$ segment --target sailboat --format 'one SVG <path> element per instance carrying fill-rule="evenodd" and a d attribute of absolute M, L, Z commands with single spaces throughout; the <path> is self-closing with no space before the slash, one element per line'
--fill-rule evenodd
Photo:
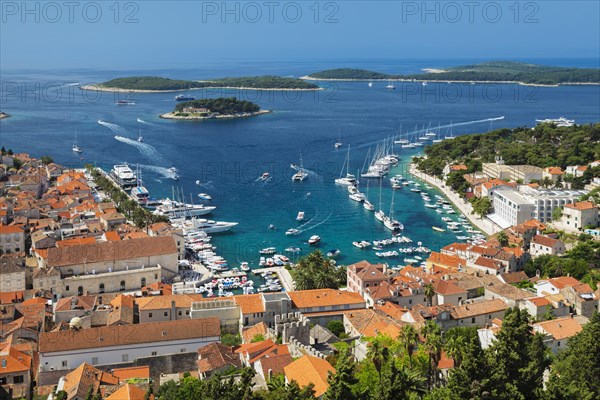
<path fill-rule="evenodd" d="M 295 181 L 301 181 L 305 180 L 308 176 L 308 175 L 304 170 L 303 165 L 302 154 L 300 151 L 300 166 L 297 172 L 292 176 L 292 180 Z M 291 166 L 294 167 L 296 166 Z"/>
<path fill-rule="evenodd" d="M 385 218 L 386 217 L 384 212 L 382 209 L 382 180 L 380 180 L 379 199 L 379 207 L 378 211 L 375 212 L 375 218 L 380 221 L 383 222 Z"/>
<path fill-rule="evenodd" d="M 454 139 L 455 137 L 454 135 L 453 137 L 452 130 L 452 123 L 451 121 L 449 129 L 450 133 L 449 135 L 447 134 L 444 139 Z"/>
<path fill-rule="evenodd" d="M 337 184 L 349 186 L 350 185 L 354 185 L 358 183 L 356 179 L 356 176 L 349 173 L 349 159 L 350 145 L 348 145 L 348 149 L 345 161 L 341 171 L 340 176 L 339 178 L 335 179 L 335 183 Z M 344 169 L 346 173 L 344 177 L 343 178 L 344 173 Z"/>
<path fill-rule="evenodd" d="M 395 191 L 393 191 L 392 194 L 392 200 L 391 202 L 389 216 L 384 217 L 384 226 L 388 229 L 394 232 L 397 232 L 403 230 L 404 228 L 403 224 L 393 218 L 393 208 Z"/>
<path fill-rule="evenodd" d="M 366 194 L 364 200 L 363 206 L 366 210 L 373 211 L 374 211 L 375 208 L 372 203 L 370 203 L 368 199 L 369 189 L 369 182 L 367 179 L 367 189 Z"/>
<path fill-rule="evenodd" d="M 72 150 L 77 153 L 82 153 L 83 151 L 83 149 L 79 146 L 78 145 L 78 135 L 76 131 L 75 136 L 75 142 L 72 147 Z"/>
<path fill-rule="evenodd" d="M 392 90 L 396 89 L 395 84 L 394 86 L 390 80 L 388 84 L 386 87 L 386 89 Z"/>
<path fill-rule="evenodd" d="M 335 142 L 334 146 L 336 149 L 340 148 L 343 144 L 341 140 L 341 135 L 338 130 L 338 139 L 336 143 Z"/>
<path fill-rule="evenodd" d="M 143 137 L 141 133 L 141 123 L 139 123 L 139 132 L 137 140 L 138 142 L 142 142 L 144 141 Z M 139 122 L 139 117 L 138 120 Z"/>
<path fill-rule="evenodd" d="M 373 87 L 374 85 L 374 84 L 371 80 L 368 84 L 369 87 Z"/>
<path fill-rule="evenodd" d="M 355 201 L 358 202 L 362 202 L 366 200 L 366 199 L 365 195 L 358 190 L 358 183 L 357 181 L 356 186 L 348 186 L 348 191 L 350 192 L 349 197 L 350 199 Z"/>

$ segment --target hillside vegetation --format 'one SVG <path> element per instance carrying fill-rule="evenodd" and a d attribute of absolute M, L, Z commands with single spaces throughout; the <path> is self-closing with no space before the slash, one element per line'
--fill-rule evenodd
<path fill-rule="evenodd" d="M 117 88 L 127 90 L 182 90 L 196 88 L 209 88 L 222 87 L 245 88 L 270 89 L 319 89 L 318 85 L 296 78 L 272 76 L 239 77 L 235 78 L 224 78 L 207 81 L 176 80 L 160 77 L 143 76 L 141 77 L 127 77 L 114 79 L 103 83 L 97 86 L 107 88 Z"/>
<path fill-rule="evenodd" d="M 202 99 L 178 103 L 175 108 L 175 112 L 182 112 L 184 108 L 188 107 L 201 108 L 207 108 L 212 112 L 221 114 L 222 115 L 231 115 L 243 113 L 251 113 L 260 111 L 260 106 L 251 102 L 238 100 L 234 97 L 219 97 L 221 98 L 209 99 Z"/>

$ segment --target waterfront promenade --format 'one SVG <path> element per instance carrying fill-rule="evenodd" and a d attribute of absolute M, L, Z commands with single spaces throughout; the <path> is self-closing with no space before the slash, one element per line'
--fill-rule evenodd
<path fill-rule="evenodd" d="M 462 198 L 455 192 L 446 186 L 442 180 L 438 178 L 429 175 L 417 170 L 414 164 L 411 163 L 409 171 L 415 178 L 422 180 L 435 187 L 443 193 L 466 217 L 472 224 L 488 235 L 494 234 L 500 230 L 499 227 L 487 218 L 483 219 L 476 214 L 472 214 L 473 208 L 471 204 L 466 199 Z"/>

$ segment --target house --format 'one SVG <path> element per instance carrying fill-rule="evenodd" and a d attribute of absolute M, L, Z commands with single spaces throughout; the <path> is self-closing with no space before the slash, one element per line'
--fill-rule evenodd
<path fill-rule="evenodd" d="M 556 182 L 563 177 L 564 173 L 564 171 L 559 167 L 548 167 L 543 170 L 542 177 L 542 179 L 549 178 L 552 182 Z"/>
<path fill-rule="evenodd" d="M 436 252 L 432 252 L 429 257 L 426 261 L 426 271 L 430 271 L 437 267 L 439 268 L 458 271 L 459 270 L 466 267 L 468 261 L 458 256 L 450 254 L 444 254 Z"/>
<path fill-rule="evenodd" d="M 383 264 L 371 264 L 367 261 L 363 261 L 347 266 L 347 286 L 349 291 L 358 293 L 362 296 L 364 296 L 366 290 L 371 288 L 378 287 L 383 282 L 389 283 L 390 279 L 386 273 L 385 268 Z"/>
<path fill-rule="evenodd" d="M 531 316 L 537 320 L 544 320 L 548 314 L 554 316 L 553 310 L 554 308 L 551 301 L 544 297 L 534 297 L 526 299 L 519 304 L 519 308 L 527 311 Z"/>
<path fill-rule="evenodd" d="M 198 349 L 198 371 L 200 379 L 204 379 L 208 378 L 214 374 L 231 368 L 241 368 L 242 364 L 239 355 L 234 352 L 233 347 L 224 345 L 220 343 L 213 343 Z"/>
<path fill-rule="evenodd" d="M 359 310 L 349 311 L 344 313 L 343 321 L 345 330 L 350 337 L 361 336 L 370 337 L 374 337 L 380 334 L 384 334 L 395 339 L 400 334 L 401 328 L 404 323 L 393 319 L 381 311 L 369 309 Z"/>
<path fill-rule="evenodd" d="M 194 352 L 199 348 L 220 340 L 220 326 L 217 318 L 209 318 L 128 325 L 114 325 L 78 330 L 77 328 L 65 331 L 42 332 L 39 338 L 39 367 L 41 372 L 70 369 L 85 362 L 94 365 L 107 365 L 133 361 L 141 357 L 158 356 L 177 353 Z"/>
<path fill-rule="evenodd" d="M 568 317 L 539 322 L 533 324 L 533 331 L 545 335 L 544 343 L 556 354 L 560 350 L 566 347 L 568 339 L 574 336 L 582 330 L 582 325 L 578 317 L 568 316 Z"/>
<path fill-rule="evenodd" d="M 6 256 L 0 256 L 0 292 L 9 292 L 22 291 L 26 289 L 26 274 L 25 269 L 23 266 L 22 259 L 18 257 Z"/>
<path fill-rule="evenodd" d="M 588 226 L 597 227 L 600 223 L 600 210 L 596 205 L 589 201 L 581 201 L 569 204 L 565 204 L 562 213 L 561 221 L 564 226 L 573 230 L 581 230 Z"/>
<path fill-rule="evenodd" d="M 588 284 L 580 283 L 575 285 L 563 287 L 560 292 L 569 303 L 576 314 L 591 318 L 592 314 L 599 309 L 599 298 L 593 290 Z"/>
<path fill-rule="evenodd" d="M 445 177 L 451 173 L 455 172 L 459 172 L 466 173 L 468 169 L 467 165 L 461 164 L 457 164 L 453 165 L 447 164 L 442 171 Z"/>
<path fill-rule="evenodd" d="M 291 300 L 293 309 L 301 313 L 315 322 L 320 324 L 327 325 L 318 318 L 322 316 L 329 318 L 342 315 L 346 311 L 356 309 L 362 309 L 366 308 L 366 301 L 360 294 L 351 292 L 332 289 L 317 289 L 313 290 L 293 291 L 288 293 Z"/>
<path fill-rule="evenodd" d="M 329 374 L 335 373 L 335 368 L 325 360 L 308 355 L 305 355 L 285 367 L 284 370 L 286 383 L 296 381 L 300 387 L 305 387 L 312 383 L 314 385 L 315 397 L 319 398 L 326 392 L 329 387 L 328 378 Z"/>
<path fill-rule="evenodd" d="M 532 240 L 530 246 L 530 253 L 532 258 L 535 258 L 541 255 L 560 255 L 565 253 L 566 249 L 564 243 L 558 239 L 551 238 L 546 236 L 536 235 Z"/>
<path fill-rule="evenodd" d="M 75 317 L 82 317 L 87 314 L 87 315 L 91 314 L 95 307 L 97 300 L 96 296 L 74 296 L 61 298 L 54 304 L 53 317 L 54 322 L 68 322 Z"/>
<path fill-rule="evenodd" d="M 166 295 L 137 298 L 134 300 L 138 310 L 140 323 L 172 321 L 178 320 L 189 319 L 191 310 L 192 304 L 203 299 L 203 295 L 196 295 L 179 294 L 175 295 Z"/>
<path fill-rule="evenodd" d="M 16 253 L 20 252 L 25 251 L 25 234 L 24 230 L 20 227 L 15 225 L 0 225 L 0 249 L 3 254 L 8 253 Z"/>
<path fill-rule="evenodd" d="M 471 268 L 481 271 L 486 274 L 496 275 L 500 275 L 506 271 L 505 265 L 501 262 L 495 259 L 482 256 L 479 256 L 473 264 L 470 265 Z"/>
<path fill-rule="evenodd" d="M 270 356 L 290 354 L 288 346 L 283 344 L 279 345 L 274 343 L 271 339 L 268 339 L 263 341 L 244 344 L 240 345 L 235 351 L 239 356 L 243 365 L 246 366 L 253 366 L 255 362 L 265 357 Z"/>
<path fill-rule="evenodd" d="M 3 393 L 10 399 L 14 399 L 23 398 L 30 399 L 30 392 L 32 379 L 31 375 L 32 361 L 32 356 L 20 351 L 9 342 L 0 343 L 0 397 L 3 397 Z"/>
<path fill-rule="evenodd" d="M 481 197 L 487 197 L 491 200 L 493 199 L 495 190 L 497 187 L 504 186 L 510 186 L 508 183 L 503 180 L 499 179 L 492 179 L 488 181 L 481 184 L 480 193 L 481 193 Z"/>
<path fill-rule="evenodd" d="M 442 279 L 437 281 L 434 285 L 434 289 L 437 296 L 437 304 L 443 304 L 460 305 L 462 301 L 467 299 L 467 291 L 458 286 L 456 282 Z"/>
<path fill-rule="evenodd" d="M 111 374 L 96 368 L 87 363 L 81 363 L 77 368 L 60 378 L 55 392 L 66 391 L 68 400 L 82 400 L 86 398 L 87 394 L 91 391 L 92 395 L 99 393 L 100 387 L 104 385 L 117 385 L 119 381 L 118 378 Z"/>
<path fill-rule="evenodd" d="M 513 307 L 518 306 L 526 299 L 535 297 L 535 294 L 525 290 L 517 288 L 518 287 L 508 284 L 499 284 L 497 285 L 490 285 L 485 288 L 485 298 L 489 300 L 500 299 L 505 302 L 508 307 Z"/>
<path fill-rule="evenodd" d="M 269 354 L 254 362 L 254 370 L 261 376 L 263 380 L 267 382 L 275 376 L 284 374 L 285 370 L 285 367 L 292 363 L 294 360 L 290 354 Z"/>
<path fill-rule="evenodd" d="M 265 338 L 267 337 L 268 329 L 267 325 L 263 321 L 256 324 L 246 328 L 243 328 L 242 333 L 242 343 L 249 343 L 253 341 L 257 336 L 261 336 Z"/>
<path fill-rule="evenodd" d="M 452 311 L 451 316 L 455 320 L 456 326 L 479 326 L 481 327 L 489 323 L 496 318 L 503 318 L 504 312 L 508 307 L 501 299 L 497 299 L 491 300 L 477 302 L 455 306 Z"/>

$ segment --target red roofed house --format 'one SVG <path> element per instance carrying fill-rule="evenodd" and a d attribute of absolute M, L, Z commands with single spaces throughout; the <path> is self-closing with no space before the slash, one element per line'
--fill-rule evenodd
<path fill-rule="evenodd" d="M 0 250 L 4 253 L 11 253 L 24 251 L 25 245 L 25 234 L 22 228 L 18 226 L 14 225 L 0 225 Z"/>
<path fill-rule="evenodd" d="M 564 254 L 566 250 L 563 242 L 557 239 L 555 239 L 545 236 L 540 235 L 536 235 L 532 240 L 530 246 L 530 253 L 533 259 L 534 258 L 541 255 L 557 255 Z"/>
<path fill-rule="evenodd" d="M 588 226 L 597 227 L 600 223 L 600 209 L 591 202 L 587 201 L 578 202 L 569 204 L 565 204 L 563 209 L 561 223 L 567 228 L 574 230 L 580 230 Z"/>
<path fill-rule="evenodd" d="M 590 318 L 595 311 L 598 311 L 599 304 L 598 297 L 590 286 L 584 283 L 581 283 L 576 285 L 563 287 L 560 292 L 570 304 L 572 308 L 577 314 Z"/>
<path fill-rule="evenodd" d="M 19 351 L 9 343 L 0 343 L 0 397 L 5 391 L 8 395 L 7 399 L 30 398 L 31 374 L 32 358 L 28 355 Z"/>
<path fill-rule="evenodd" d="M 307 355 L 305 355 L 284 368 L 286 381 L 288 383 L 292 381 L 296 381 L 300 387 L 305 387 L 312 383 L 314 386 L 314 396 L 318 398 L 322 396 L 327 390 L 329 388 L 328 377 L 330 373 L 335 373 L 335 368 L 329 364 L 326 360 Z"/>
<path fill-rule="evenodd" d="M 348 291 L 359 293 L 364 298 L 366 290 L 378 287 L 384 282 L 390 283 L 390 279 L 386 273 L 383 264 L 371 264 L 367 261 L 363 261 L 347 266 L 347 283 Z"/>
<path fill-rule="evenodd" d="M 546 168 L 545 168 L 542 174 L 542 178 L 547 178 L 555 182 L 564 175 L 564 173 L 560 167 L 548 167 Z"/>

